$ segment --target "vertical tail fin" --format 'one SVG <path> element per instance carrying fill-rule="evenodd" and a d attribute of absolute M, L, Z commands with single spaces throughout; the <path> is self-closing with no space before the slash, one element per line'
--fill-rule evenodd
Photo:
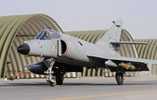
<path fill-rule="evenodd" d="M 120 41 L 121 29 L 122 25 L 122 21 L 123 20 L 119 19 L 115 21 L 113 21 L 113 25 L 111 27 L 102 37 L 96 44 L 97 45 L 102 46 L 106 44 L 106 43 L 109 44 L 111 42 L 116 42 Z"/>

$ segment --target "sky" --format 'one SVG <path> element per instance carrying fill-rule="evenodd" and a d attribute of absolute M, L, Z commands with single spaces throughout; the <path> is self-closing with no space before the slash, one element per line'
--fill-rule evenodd
<path fill-rule="evenodd" d="M 16 15 L 31 14 L 37 14 L 39 13 L 46 14 L 54 19 L 59 25 L 62 29 L 64 31 L 71 31 L 90 30 L 101 30 L 108 29 L 112 25 L 112 21 L 121 18 L 123 21 L 123 28 L 127 30 L 132 36 L 134 39 L 153 38 L 157 38 L 157 0 L 1 0 L 0 7 L 0 16 Z"/>

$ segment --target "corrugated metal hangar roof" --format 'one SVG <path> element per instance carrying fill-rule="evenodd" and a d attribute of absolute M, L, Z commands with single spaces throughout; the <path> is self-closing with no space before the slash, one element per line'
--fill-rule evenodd
<path fill-rule="evenodd" d="M 138 39 L 134 41 L 141 42 L 145 42 L 149 44 L 147 45 L 138 45 L 136 46 L 139 58 L 150 59 L 152 59 L 157 60 L 157 39 Z M 153 64 L 149 67 L 151 67 L 151 75 L 156 75 L 157 73 L 157 66 L 155 63 L 153 66 Z"/>
<path fill-rule="evenodd" d="M 157 39 L 139 39 L 134 41 L 141 42 L 145 42 L 149 44 L 147 45 L 138 45 L 136 46 L 139 57 L 139 58 L 150 59 L 157 59 Z"/>

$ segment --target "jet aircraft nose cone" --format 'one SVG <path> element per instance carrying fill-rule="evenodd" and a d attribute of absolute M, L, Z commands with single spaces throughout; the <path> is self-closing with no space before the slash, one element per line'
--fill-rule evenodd
<path fill-rule="evenodd" d="M 18 45 L 17 51 L 22 54 L 25 55 L 27 55 L 29 53 L 30 49 L 29 45 L 25 43 L 21 44 L 19 47 Z"/>

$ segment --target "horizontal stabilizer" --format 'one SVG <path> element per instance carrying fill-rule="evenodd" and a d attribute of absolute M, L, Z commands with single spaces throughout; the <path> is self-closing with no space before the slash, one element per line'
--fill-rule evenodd
<path fill-rule="evenodd" d="M 116 45 L 124 44 L 128 44 L 141 45 L 149 45 L 147 43 L 143 42 L 134 42 L 124 41 L 121 41 L 117 42 L 110 42 L 111 44 Z"/>

